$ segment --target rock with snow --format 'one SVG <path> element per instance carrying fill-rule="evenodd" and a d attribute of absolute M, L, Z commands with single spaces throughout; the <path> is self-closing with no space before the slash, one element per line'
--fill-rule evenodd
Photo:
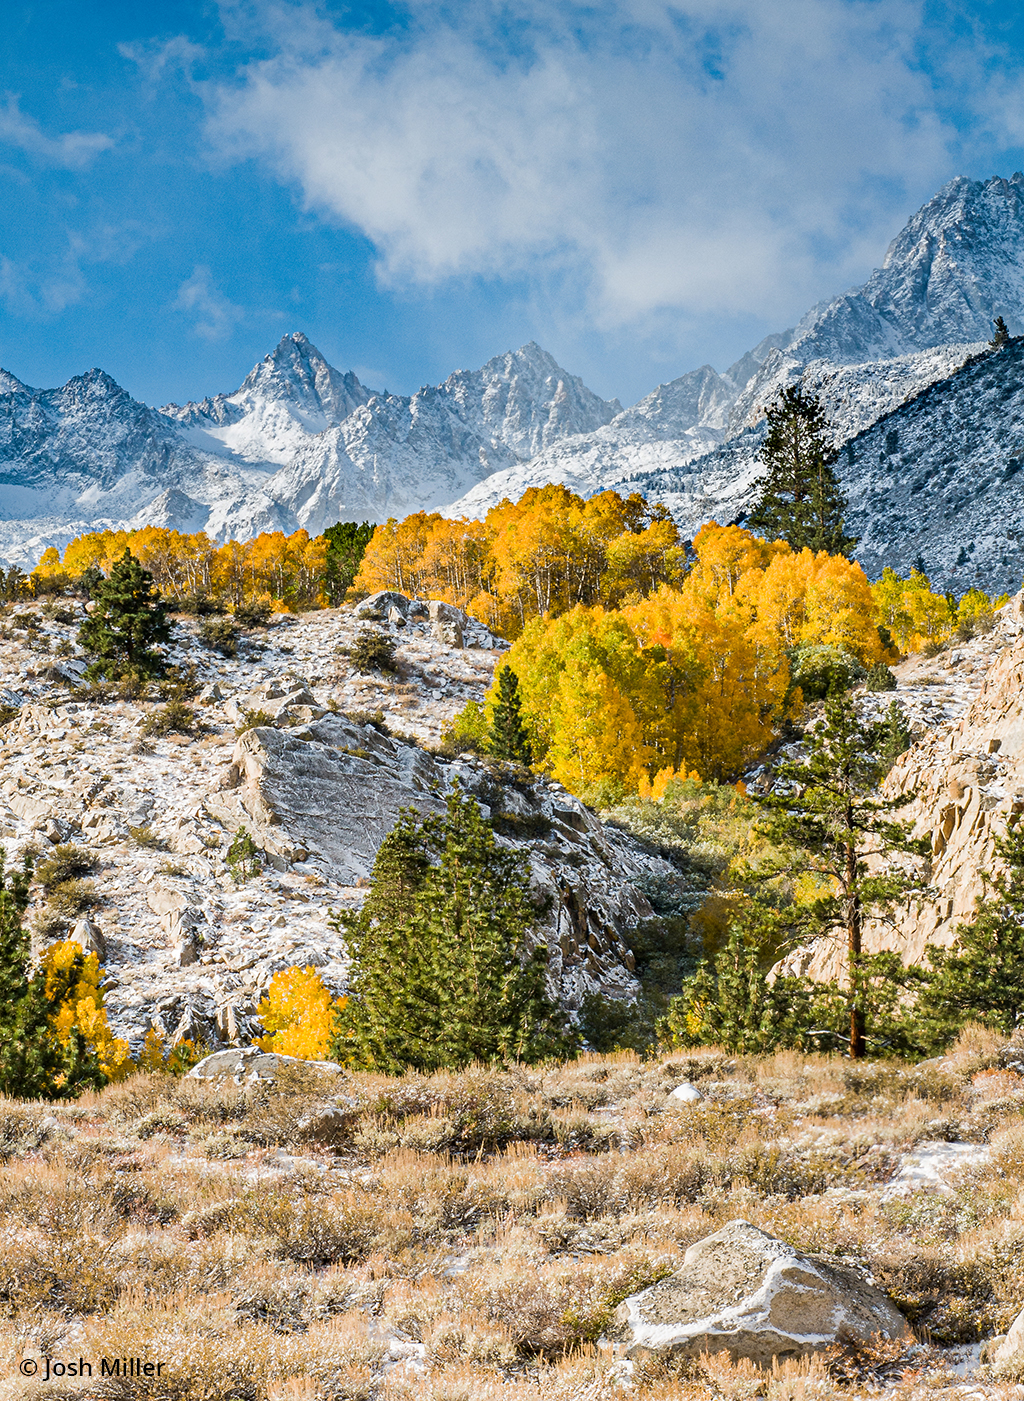
<path fill-rule="evenodd" d="M 669 1105 L 699 1102 L 703 1097 L 697 1087 L 688 1082 L 683 1082 L 672 1090 L 668 1097 Z"/>
<path fill-rule="evenodd" d="M 735 1360 L 745 1358 L 768 1368 L 776 1358 L 804 1357 L 838 1342 L 869 1341 L 878 1337 L 911 1341 L 910 1328 L 893 1303 L 856 1271 L 799 1251 L 743 1220 L 733 1220 L 716 1233 L 688 1247 L 682 1268 L 649 1288 L 624 1300 L 616 1311 L 612 1338 L 625 1344 L 628 1357 L 726 1352 Z"/>
<path fill-rule="evenodd" d="M 199 1061 L 188 1073 L 187 1078 L 218 1081 L 231 1080 L 238 1084 L 274 1083 L 283 1071 L 290 1068 L 299 1068 L 331 1075 L 342 1074 L 342 1067 L 336 1063 L 327 1061 L 314 1061 L 263 1051 L 255 1047 L 248 1047 L 215 1052 Z"/>
<path fill-rule="evenodd" d="M 70 940 L 78 945 L 85 956 L 94 955 L 102 962 L 106 956 L 106 942 L 100 928 L 86 917 L 78 920 L 71 929 Z"/>
<path fill-rule="evenodd" d="M 392 611 L 397 611 L 403 619 L 407 616 L 411 600 L 401 593 L 385 590 L 370 595 L 356 606 L 356 618 L 375 621 L 386 621 Z"/>
<path fill-rule="evenodd" d="M 208 795 L 206 809 L 231 829 L 244 825 L 270 858 L 288 864 L 310 858 L 323 862 L 334 880 L 351 885 L 369 879 L 376 852 L 404 809 L 440 813 L 456 782 L 496 821 L 503 840 L 527 853 L 539 898 L 550 897 L 537 937 L 548 946 L 551 988 L 568 1007 L 578 1007 L 587 992 L 631 998 L 636 992 L 629 931 L 652 910 L 640 887 L 653 873 L 672 874 L 667 864 L 646 854 L 626 835 L 606 826 L 566 791 L 537 780 L 525 791 L 521 780 L 472 757 L 445 764 L 419 748 L 332 713 L 306 726 L 300 734 L 258 726 L 238 738 L 233 756 L 238 786 Z"/>

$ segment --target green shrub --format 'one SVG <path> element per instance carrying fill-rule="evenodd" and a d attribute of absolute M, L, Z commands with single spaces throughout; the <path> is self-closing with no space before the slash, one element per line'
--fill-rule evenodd
<path fill-rule="evenodd" d="M 483 704 L 472 700 L 441 730 L 441 751 L 451 755 L 466 751 L 483 755 L 490 753 L 490 724 Z"/>
<path fill-rule="evenodd" d="M 262 856 L 255 842 L 244 826 L 240 826 L 227 850 L 226 863 L 232 879 L 239 885 L 258 874 L 262 863 Z"/>
<path fill-rule="evenodd" d="M 866 690 L 874 692 L 882 692 L 897 690 L 897 679 L 888 666 L 883 662 L 878 662 L 868 669 L 865 680 Z"/>
<path fill-rule="evenodd" d="M 390 736 L 392 732 L 386 721 L 384 714 L 382 710 L 371 711 L 353 711 L 345 712 L 345 718 L 357 725 L 372 727 L 384 736 Z"/>
<path fill-rule="evenodd" d="M 172 699 L 149 716 L 143 726 L 143 733 L 150 735 L 165 735 L 172 732 L 187 734 L 194 734 L 200 726 L 193 707 L 182 700 Z"/>
<path fill-rule="evenodd" d="M 234 657 L 237 653 L 237 646 L 239 635 L 239 627 L 232 619 L 212 617 L 204 620 L 199 628 L 199 638 L 203 645 L 227 657 Z"/>
<path fill-rule="evenodd" d="M 274 718 L 269 713 L 261 709 L 245 709 L 235 727 L 235 733 L 239 736 L 249 730 L 259 727 L 274 727 Z"/>
<path fill-rule="evenodd" d="M 864 678 L 866 670 L 853 655 L 841 648 L 829 645 L 818 645 L 794 649 L 791 659 L 791 685 L 800 687 L 806 701 L 819 700 L 840 694 Z"/>
<path fill-rule="evenodd" d="M 364 627 L 359 633 L 350 651 L 350 659 L 355 668 L 362 673 L 374 671 L 385 673 L 394 673 L 397 669 L 395 658 L 395 642 L 384 634 Z"/>
<path fill-rule="evenodd" d="M 270 604 L 263 600 L 254 600 L 237 604 L 233 611 L 233 617 L 238 626 L 246 629 L 266 627 L 272 612 Z"/>
<path fill-rule="evenodd" d="M 196 592 L 182 598 L 177 605 L 177 611 L 192 616 L 203 618 L 218 614 L 223 614 L 225 609 L 222 603 L 204 592 Z"/>
<path fill-rule="evenodd" d="M 48 895 L 58 887 L 95 873 L 99 866 L 99 858 L 89 850 L 71 843 L 58 845 L 49 856 L 36 866 L 34 875 Z"/>

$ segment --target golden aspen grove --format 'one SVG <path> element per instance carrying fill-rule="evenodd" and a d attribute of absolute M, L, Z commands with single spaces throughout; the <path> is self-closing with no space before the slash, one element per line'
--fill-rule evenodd
<path fill-rule="evenodd" d="M 931 591 L 926 575 L 914 569 L 905 581 L 888 568 L 873 586 L 857 563 L 711 522 L 685 543 L 665 506 L 606 490 L 586 500 L 560 485 L 550 485 L 498 503 L 481 522 L 419 512 L 375 527 L 354 579 L 353 597 L 384 589 L 456 604 L 514 645 L 506 658 L 519 680 L 523 718 L 529 728 L 535 763 L 572 791 L 598 800 L 621 792 L 657 796 L 674 777 L 733 781 L 765 752 L 804 698 L 793 680 L 794 663 L 806 648 L 830 648 L 862 669 L 896 660 L 900 653 L 939 646 L 959 628 L 976 625 L 1002 603 L 973 588 L 959 601 Z M 205 534 L 148 527 L 134 531 L 106 530 L 77 537 L 62 553 L 48 548 L 31 578 L 38 591 L 96 568 L 105 573 L 128 547 L 172 604 L 203 594 L 233 608 L 257 600 L 280 610 L 324 608 L 329 539 L 276 531 L 218 545 Z"/>

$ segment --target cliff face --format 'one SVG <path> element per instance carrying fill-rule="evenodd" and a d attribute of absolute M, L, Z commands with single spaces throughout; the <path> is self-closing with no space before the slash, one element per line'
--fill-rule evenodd
<path fill-rule="evenodd" d="M 913 822 L 915 835 L 929 835 L 932 853 L 930 879 L 935 897 L 910 904 L 897 917 L 894 946 L 892 929 L 872 929 L 873 947 L 899 947 L 907 964 L 920 960 L 927 942 L 948 945 L 954 942 L 957 924 L 972 917 L 976 900 L 984 888 L 983 872 L 994 867 L 993 837 L 1017 821 L 1024 808 L 1024 640 L 1019 640 L 1004 651 L 988 675 L 980 694 L 960 721 L 946 724 L 914 745 L 896 763 L 884 787 L 888 794 L 915 793 L 911 802 L 902 812 L 903 819 Z M 1013 606 L 1019 617 L 1022 600 L 1019 595 Z"/>

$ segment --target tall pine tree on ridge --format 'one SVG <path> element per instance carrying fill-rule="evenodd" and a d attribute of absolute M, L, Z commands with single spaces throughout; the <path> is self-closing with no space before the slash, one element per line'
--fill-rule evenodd
<path fill-rule="evenodd" d="M 843 517 L 847 504 L 833 469 L 839 453 L 831 443 L 830 424 L 817 398 L 797 384 L 784 387 L 766 411 L 768 430 L 759 455 L 767 471 L 757 482 L 761 492 L 745 524 L 767 539 L 785 539 L 795 551 L 807 548 L 850 557 L 857 540 L 844 534 Z"/>

